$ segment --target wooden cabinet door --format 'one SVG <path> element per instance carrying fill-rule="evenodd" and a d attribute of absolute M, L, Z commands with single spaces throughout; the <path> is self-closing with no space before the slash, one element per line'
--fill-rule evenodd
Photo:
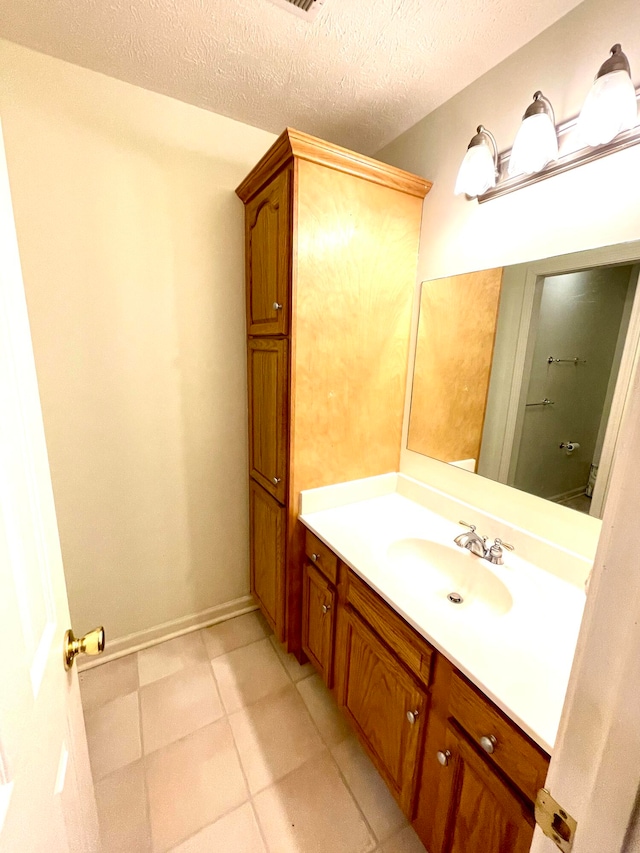
<path fill-rule="evenodd" d="M 321 675 L 328 687 L 332 688 L 334 639 L 335 611 L 336 592 L 325 577 L 311 564 L 307 563 L 304 568 L 303 583 L 302 648 Z"/>
<path fill-rule="evenodd" d="M 361 741 L 407 816 L 412 817 L 425 720 L 428 710 L 428 695 L 391 653 L 378 637 L 350 608 L 346 607 L 341 612 L 341 626 L 336 661 L 336 673 L 338 702 L 358 733 Z"/>
<path fill-rule="evenodd" d="M 285 551 L 286 509 L 280 505 L 256 483 L 251 480 L 250 485 L 250 575 L 251 591 L 261 607 L 263 613 L 280 641 L 284 642 Z"/>
<path fill-rule="evenodd" d="M 436 841 L 431 853 L 529 853 L 535 823 L 530 809 L 457 728 L 453 723 L 446 730 L 443 752 L 448 751 L 448 764 L 441 767 L 442 776 L 438 788 L 435 835 Z"/>
<path fill-rule="evenodd" d="M 285 503 L 287 475 L 287 432 L 288 372 L 288 341 L 280 339 L 249 339 L 248 347 L 249 425 L 249 457 L 250 475 L 281 503 Z"/>
<path fill-rule="evenodd" d="M 286 169 L 280 173 L 245 206 L 247 313 L 247 327 L 249 335 L 286 335 L 289 329 L 290 303 L 291 227 L 290 171 Z"/>

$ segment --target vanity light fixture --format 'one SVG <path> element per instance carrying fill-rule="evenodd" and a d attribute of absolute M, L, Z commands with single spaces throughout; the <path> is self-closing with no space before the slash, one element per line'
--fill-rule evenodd
<path fill-rule="evenodd" d="M 471 142 L 458 176 L 455 190 L 456 194 L 463 192 L 482 203 L 499 197 L 640 143 L 640 123 L 638 119 L 638 103 L 640 99 L 640 87 L 634 89 L 628 60 L 618 43 L 611 48 L 611 56 L 601 66 L 580 115 L 555 125 L 554 111 L 548 99 L 538 90 L 526 111 L 512 148 L 496 153 L 495 143 L 482 126 L 478 129 L 488 135 L 476 135 Z M 485 189 L 479 189 L 483 183 L 476 172 L 471 171 L 475 177 L 467 182 L 466 174 L 468 163 L 471 158 L 485 164 Z M 491 152 L 497 175 L 490 174 L 487 165 Z M 494 147 L 489 149 L 490 139 Z"/>
<path fill-rule="evenodd" d="M 527 175 L 540 172 L 547 164 L 558 159 L 558 144 L 554 112 L 550 102 L 540 90 L 533 95 L 533 100 L 524 113 L 523 120 L 515 139 L 509 160 L 508 173 L 511 178 L 523 174 Z"/>
<path fill-rule="evenodd" d="M 471 198 L 477 197 L 491 188 L 495 187 L 498 173 L 498 153 L 497 144 L 493 134 L 480 124 L 470 142 L 458 173 L 454 192 L 456 195 L 465 194 Z"/>
<path fill-rule="evenodd" d="M 610 50 L 611 55 L 601 66 L 583 107 L 578 120 L 578 133 L 582 144 L 593 147 L 608 143 L 620 133 L 634 127 L 638 117 L 636 94 L 631 76 L 629 62 L 620 45 L 616 43 Z"/>

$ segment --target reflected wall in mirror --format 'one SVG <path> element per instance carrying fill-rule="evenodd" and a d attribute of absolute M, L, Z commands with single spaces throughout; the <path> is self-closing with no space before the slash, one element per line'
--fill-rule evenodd
<path fill-rule="evenodd" d="M 640 341 L 640 312 L 636 298 L 639 267 L 636 263 L 612 264 L 569 269 L 557 258 L 557 273 L 552 262 L 513 266 L 426 282 L 422 286 L 407 448 L 578 510 L 601 518 L 621 416 Z M 539 274 L 543 266 L 554 272 Z"/>
<path fill-rule="evenodd" d="M 500 268 L 424 282 L 421 289 L 420 309 L 412 392 L 408 442 L 409 449 L 475 471 L 480 450 L 489 383 L 503 269 Z"/>

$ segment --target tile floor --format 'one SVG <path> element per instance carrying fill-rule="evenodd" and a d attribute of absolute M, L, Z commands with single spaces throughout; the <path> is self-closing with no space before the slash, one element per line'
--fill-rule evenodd
<path fill-rule="evenodd" d="M 257 611 L 83 672 L 80 681 L 104 853 L 375 853 L 424 853 L 424 849 L 344 720 L 328 690 L 310 665 L 301 666 L 283 651 Z"/>

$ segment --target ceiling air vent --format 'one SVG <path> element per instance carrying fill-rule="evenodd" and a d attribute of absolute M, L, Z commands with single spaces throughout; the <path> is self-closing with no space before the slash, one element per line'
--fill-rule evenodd
<path fill-rule="evenodd" d="M 324 6 L 326 0 L 270 0 L 271 3 L 280 7 L 308 21 L 313 21 L 322 7 Z"/>

